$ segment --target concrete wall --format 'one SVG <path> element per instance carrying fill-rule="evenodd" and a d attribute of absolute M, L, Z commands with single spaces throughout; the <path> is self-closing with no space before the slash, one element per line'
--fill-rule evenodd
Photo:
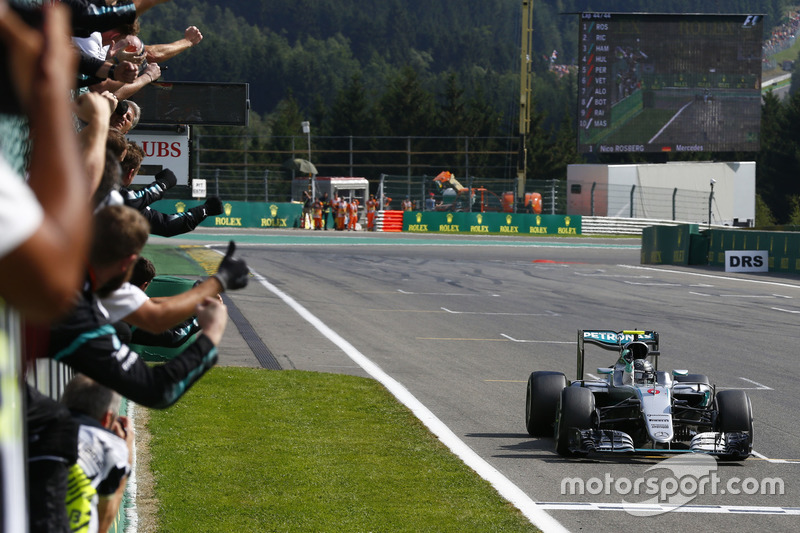
<path fill-rule="evenodd" d="M 712 223 L 732 225 L 735 218 L 741 222 L 755 219 L 755 162 L 709 163 L 681 163 L 618 165 L 569 165 L 567 177 L 568 215 L 591 215 L 592 187 L 594 183 L 594 216 L 629 217 L 631 212 L 630 190 L 635 184 L 633 212 L 636 218 L 673 219 L 673 212 L 670 192 L 677 188 L 682 194 L 694 195 L 694 203 L 706 201 L 711 191 L 710 182 L 714 178 L 714 202 L 712 208 Z M 677 209 L 675 218 L 684 222 L 708 223 L 707 207 L 698 209 L 696 205 L 683 217 L 679 216 L 681 210 Z M 684 201 L 679 197 L 677 203 Z"/>

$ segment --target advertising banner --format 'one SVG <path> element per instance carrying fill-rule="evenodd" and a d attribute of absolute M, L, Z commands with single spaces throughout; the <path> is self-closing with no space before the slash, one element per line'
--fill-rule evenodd
<path fill-rule="evenodd" d="M 290 228 L 300 226 L 302 205 L 297 203 L 265 203 L 230 201 L 223 203 L 224 212 L 216 216 L 210 216 L 199 225 L 204 227 Z M 191 208 L 204 203 L 203 201 L 193 200 L 161 200 L 152 204 L 151 208 L 168 214 L 177 213 L 182 213 Z"/>
<path fill-rule="evenodd" d="M 445 233 L 502 234 L 545 235 L 562 236 L 581 235 L 581 217 L 564 215 L 544 215 L 501 213 L 437 212 L 405 212 L 403 222 L 403 231 L 422 233 L 428 232 Z"/>

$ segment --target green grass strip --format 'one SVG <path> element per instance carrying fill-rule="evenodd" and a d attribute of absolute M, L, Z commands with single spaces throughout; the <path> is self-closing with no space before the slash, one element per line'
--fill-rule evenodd
<path fill-rule="evenodd" d="M 196 262 L 190 258 L 184 250 L 173 245 L 166 245 L 146 244 L 141 255 L 153 262 L 156 268 L 157 275 L 200 276 L 205 275 L 205 272 Z"/>
<path fill-rule="evenodd" d="M 413 415 L 373 379 L 309 372 L 217 367 L 207 374 L 182 400 L 166 411 L 152 411 L 150 421 L 152 466 L 159 505 L 159 531 L 279 532 L 530 532 L 538 530 L 488 484 L 447 450 Z"/>

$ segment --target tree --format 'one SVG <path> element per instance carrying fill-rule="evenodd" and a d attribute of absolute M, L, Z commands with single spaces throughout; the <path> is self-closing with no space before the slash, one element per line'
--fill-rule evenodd
<path fill-rule="evenodd" d="M 366 91 L 360 74 L 354 74 L 349 82 L 336 96 L 327 116 L 325 131 L 327 135 L 336 136 L 346 136 L 353 135 L 368 136 L 374 133 L 374 113 L 372 106 L 367 97 Z"/>
<path fill-rule="evenodd" d="M 436 126 L 435 121 L 436 116 L 433 96 L 423 88 L 417 72 L 406 65 L 392 82 L 380 101 L 380 111 L 384 121 L 385 134 L 399 136 L 415 136 L 424 135 L 434 130 Z"/>

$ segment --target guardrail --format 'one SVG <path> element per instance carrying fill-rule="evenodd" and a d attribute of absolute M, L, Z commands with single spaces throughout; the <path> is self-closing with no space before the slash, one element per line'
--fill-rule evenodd
<path fill-rule="evenodd" d="M 587 235 L 636 235 L 641 236 L 643 229 L 652 226 L 676 226 L 686 224 L 694 224 L 696 223 L 671 220 L 655 219 L 622 218 L 618 217 L 600 217 L 582 216 L 582 234 Z M 699 229 L 722 229 L 729 228 L 726 226 L 701 224 Z"/>

